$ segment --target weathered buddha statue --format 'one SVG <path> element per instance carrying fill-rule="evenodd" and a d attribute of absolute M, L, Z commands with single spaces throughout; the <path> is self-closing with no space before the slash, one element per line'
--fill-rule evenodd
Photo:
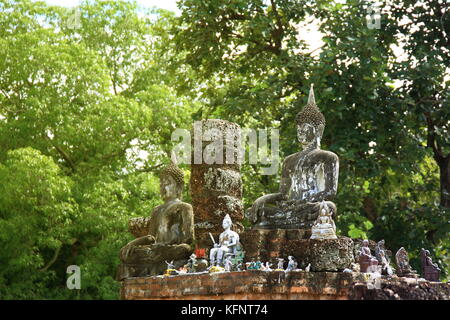
<path fill-rule="evenodd" d="M 395 255 L 397 266 L 397 275 L 400 277 L 414 278 L 418 278 L 417 271 L 413 270 L 409 263 L 409 257 L 407 252 L 405 248 L 401 247 L 397 252 Z"/>
<path fill-rule="evenodd" d="M 371 251 L 369 247 L 369 242 L 368 240 L 364 240 L 361 248 L 359 254 L 358 260 L 360 267 L 360 271 L 364 273 L 369 272 L 374 272 L 378 270 L 377 265 L 378 267 L 378 261 L 373 255 L 372 257 Z"/>
<path fill-rule="evenodd" d="M 337 155 L 331 152 L 319 149 L 325 125 L 325 118 L 316 105 L 314 95 L 313 86 L 311 86 L 307 105 L 303 109 L 296 117 L 298 140 L 302 146 L 302 151 L 292 154 L 285 159 L 282 166 L 282 172 L 279 193 L 265 195 L 257 199 L 247 213 L 248 218 L 255 224 L 253 228 L 310 228 L 319 214 L 321 204 L 323 200 L 335 215 L 337 206 L 331 201 L 336 194 L 338 182 L 339 162 Z"/>
<path fill-rule="evenodd" d="M 191 205 L 181 201 L 181 197 L 184 184 L 184 180 L 183 173 L 173 161 L 162 172 L 160 176 L 160 193 L 165 203 L 154 208 L 150 217 L 142 218 L 134 218 L 129 221 L 129 228 L 131 233 L 137 238 L 126 245 L 120 250 L 120 258 L 122 262 L 118 274 L 119 280 L 129 277 L 152 275 L 161 274 L 166 268 L 165 261 L 174 261 L 175 268 L 184 265 L 192 252 L 191 245 L 194 239 L 194 223 L 193 210 Z"/>
<path fill-rule="evenodd" d="M 332 213 L 324 200 L 321 204 L 320 213 L 315 223 L 312 227 L 311 231 L 312 235 L 311 235 L 310 239 L 316 239 L 320 240 L 329 239 L 337 239 L 336 232 L 336 227 L 334 222 L 332 218 Z"/>
<path fill-rule="evenodd" d="M 440 273 L 440 269 L 437 264 L 433 263 L 430 254 L 429 250 L 425 250 L 423 247 L 421 250 L 421 263 L 423 276 L 426 280 L 431 281 L 439 281 Z"/>
<path fill-rule="evenodd" d="M 381 266 L 382 274 L 391 276 L 394 272 L 393 268 L 390 265 L 390 259 L 387 253 L 386 252 L 385 246 L 385 242 L 384 240 L 380 240 L 377 244 L 377 245 L 375 249 L 375 256 Z"/>

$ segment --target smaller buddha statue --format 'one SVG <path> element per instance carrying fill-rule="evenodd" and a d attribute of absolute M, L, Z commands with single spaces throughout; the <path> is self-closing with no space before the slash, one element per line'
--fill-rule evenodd
<path fill-rule="evenodd" d="M 360 250 L 358 259 L 359 261 L 360 268 L 360 272 L 366 273 L 367 272 L 375 272 L 377 271 L 378 261 L 375 257 L 371 255 L 371 251 L 369 247 L 369 242 L 368 240 L 364 240 L 362 246 Z"/>
<path fill-rule="evenodd" d="M 375 256 L 381 266 L 381 270 L 383 275 L 389 275 L 389 276 L 393 275 L 394 271 L 390 265 L 390 260 L 387 254 L 386 255 L 386 250 L 384 246 L 385 245 L 385 241 L 384 240 L 380 240 L 377 244 L 376 248 L 375 249 Z"/>
<path fill-rule="evenodd" d="M 429 250 L 425 250 L 423 247 L 421 250 L 421 258 L 422 272 L 425 279 L 429 281 L 439 281 L 440 273 L 440 269 L 437 264 L 433 263 L 430 254 Z"/>
<path fill-rule="evenodd" d="M 397 275 L 400 277 L 405 277 L 416 278 L 418 277 L 417 272 L 412 269 L 409 263 L 409 259 L 408 254 L 404 247 L 401 247 L 397 252 L 395 256 L 398 269 L 397 270 Z"/>
<path fill-rule="evenodd" d="M 210 266 L 223 266 L 225 254 L 232 254 L 233 256 L 237 253 L 239 244 L 239 235 L 235 232 L 231 230 L 232 220 L 228 214 L 224 217 L 222 226 L 224 230 L 219 237 L 219 243 L 214 243 L 214 247 L 210 251 Z"/>
<path fill-rule="evenodd" d="M 288 265 L 286 271 L 293 271 L 297 269 L 297 265 L 298 265 L 293 256 L 288 256 Z"/>
<path fill-rule="evenodd" d="M 284 258 L 277 258 L 278 262 L 276 271 L 277 270 L 284 270 Z"/>
<path fill-rule="evenodd" d="M 119 268 L 118 275 L 118 281 L 130 277 L 153 275 L 161 274 L 165 269 L 165 265 L 164 261 L 175 261 L 173 268 L 183 266 L 192 252 L 191 245 L 194 239 L 194 223 L 193 210 L 191 205 L 181 201 L 181 197 L 184 184 L 183 172 L 176 164 L 176 158 L 162 171 L 160 178 L 160 193 L 165 203 L 154 208 L 150 216 L 145 218 L 134 218 L 129 221 L 129 229 L 137 239 L 130 242 L 120 250 L 120 259 L 122 263 Z"/>
<path fill-rule="evenodd" d="M 187 270 L 187 273 L 195 273 L 196 271 L 197 261 L 197 257 L 193 252 L 189 258 L 187 265 L 185 266 Z"/>
<path fill-rule="evenodd" d="M 332 213 L 329 207 L 325 201 L 321 201 L 320 213 L 311 229 L 312 234 L 310 239 L 316 239 L 320 240 L 329 239 L 337 239 L 336 232 L 336 227 L 334 222 L 332 218 Z"/>
<path fill-rule="evenodd" d="M 231 257 L 231 255 L 227 254 L 225 259 L 224 262 L 224 267 L 226 272 L 230 272 L 232 270 L 233 264 Z"/>

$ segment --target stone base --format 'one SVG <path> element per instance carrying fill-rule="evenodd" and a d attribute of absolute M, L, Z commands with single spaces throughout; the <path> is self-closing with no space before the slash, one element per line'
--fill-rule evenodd
<path fill-rule="evenodd" d="M 416 273 L 401 273 L 397 272 L 397 276 L 399 277 L 406 278 L 418 279 L 421 277 Z"/>
<path fill-rule="evenodd" d="M 240 272 L 231 272 L 192 274 L 173 276 L 163 276 L 127 279 L 122 282 L 121 293 L 121 299 L 130 300 L 150 299 L 155 300 L 246 300 L 271 300 L 275 299 L 282 300 L 334 300 L 347 299 L 348 289 L 357 278 L 363 280 L 363 275 L 348 273 L 317 273 L 296 271 L 288 272 L 244 271 Z"/>
<path fill-rule="evenodd" d="M 278 229 L 268 230 L 254 229 L 246 231 L 240 235 L 241 241 L 245 250 L 246 261 L 255 260 L 259 260 L 263 262 L 270 261 L 275 267 L 279 256 L 286 260 L 289 255 L 294 256 L 299 264 L 299 268 L 303 269 L 309 264 L 311 264 L 311 271 L 341 271 L 347 268 L 351 268 L 351 263 L 355 262 L 354 254 L 355 248 L 352 239 L 344 237 L 339 237 L 338 239 L 318 240 L 309 239 L 312 231 L 304 229 Z"/>
<path fill-rule="evenodd" d="M 177 269 L 186 264 L 193 251 L 190 245 L 186 244 L 169 245 L 161 244 L 155 244 L 151 245 L 145 245 L 136 247 L 130 255 L 119 267 L 116 278 L 120 281 L 126 278 L 147 276 L 163 274 L 167 267 L 166 261 L 169 262 L 173 261 L 175 268 Z"/>
<path fill-rule="evenodd" d="M 396 278 L 389 279 L 385 277 L 381 278 L 378 288 L 374 288 L 373 281 L 367 280 L 367 275 L 359 273 L 312 272 L 296 271 L 289 272 L 244 271 L 240 272 L 231 272 L 191 274 L 172 276 L 160 276 L 125 279 L 121 284 L 121 299 L 128 300 L 256 300 L 325 300 L 374 299 L 406 300 L 413 299 L 435 299 L 450 300 L 450 284 L 444 283 L 429 282 L 422 279 L 418 281 L 414 279 Z"/>
<path fill-rule="evenodd" d="M 363 282 L 358 282 L 354 283 L 349 291 L 349 299 L 354 300 L 450 300 L 450 283 L 434 282 L 430 282 L 424 279 L 401 278 L 395 277 L 388 280 L 382 278 L 377 288 L 367 286 L 367 283 Z"/>

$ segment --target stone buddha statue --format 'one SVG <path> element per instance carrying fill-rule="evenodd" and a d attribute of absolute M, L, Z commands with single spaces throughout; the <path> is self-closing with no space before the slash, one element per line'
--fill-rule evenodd
<path fill-rule="evenodd" d="M 425 250 L 423 247 L 421 250 L 421 263 L 423 276 L 426 280 L 431 281 L 439 281 L 440 273 L 440 269 L 437 264 L 433 263 L 430 254 L 429 250 Z"/>
<path fill-rule="evenodd" d="M 364 273 L 369 272 L 376 272 L 378 269 L 378 261 L 373 255 L 372 257 L 371 251 L 369 247 L 369 242 L 368 240 L 364 240 L 361 248 L 359 254 L 358 260 L 360 267 L 360 271 Z"/>
<path fill-rule="evenodd" d="M 418 275 L 416 271 L 412 269 L 412 268 L 409 263 L 409 257 L 407 252 L 405 248 L 401 247 L 397 252 L 395 255 L 396 263 L 398 268 L 397 269 L 397 274 L 399 277 L 418 278 Z"/>
<path fill-rule="evenodd" d="M 122 262 L 118 274 L 119 280 L 129 277 L 152 275 L 160 274 L 166 269 L 165 265 L 165 261 L 174 261 L 175 268 L 184 265 L 192 252 L 191 245 L 194 240 L 194 223 L 193 210 L 191 205 L 181 201 L 181 197 L 184 184 L 184 176 L 182 171 L 178 167 L 175 162 L 171 162 L 162 172 L 160 176 L 160 193 L 165 203 L 154 208 L 150 217 L 142 218 L 134 218 L 129 221 L 129 226 L 130 232 L 137 238 L 124 246 L 120 251 L 120 258 Z"/>
<path fill-rule="evenodd" d="M 279 193 L 265 195 L 257 199 L 247 213 L 248 218 L 255 224 L 253 228 L 263 228 L 270 229 L 279 228 L 283 229 L 296 228 L 310 228 L 318 217 L 322 200 L 323 200 L 335 215 L 337 206 L 331 201 L 336 194 L 338 181 L 339 163 L 337 155 L 331 152 L 319 149 L 325 125 L 325 118 L 316 105 L 314 95 L 313 86 L 311 86 L 307 105 L 303 109 L 296 117 L 298 140 L 302 146 L 302 151 L 292 154 L 285 159 L 282 166 L 282 172 Z"/>
<path fill-rule="evenodd" d="M 320 240 L 327 239 L 337 239 L 336 232 L 336 227 L 334 222 L 332 218 L 332 213 L 329 208 L 325 201 L 322 201 L 319 215 L 316 221 L 311 230 L 312 234 L 310 239 L 316 239 Z"/>

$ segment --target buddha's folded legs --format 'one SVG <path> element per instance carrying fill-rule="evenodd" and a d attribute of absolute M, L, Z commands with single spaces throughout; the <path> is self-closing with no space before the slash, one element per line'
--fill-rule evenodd
<path fill-rule="evenodd" d="M 273 229 L 280 228 L 278 229 L 311 228 L 317 218 L 318 217 L 321 203 L 319 202 L 313 202 L 301 203 L 293 201 L 283 201 L 285 202 L 268 203 L 262 208 L 258 214 L 258 220 L 254 226 L 255 229 Z M 326 204 L 331 208 L 334 217 L 336 213 L 336 207 L 334 203 L 330 201 L 326 201 Z"/>

